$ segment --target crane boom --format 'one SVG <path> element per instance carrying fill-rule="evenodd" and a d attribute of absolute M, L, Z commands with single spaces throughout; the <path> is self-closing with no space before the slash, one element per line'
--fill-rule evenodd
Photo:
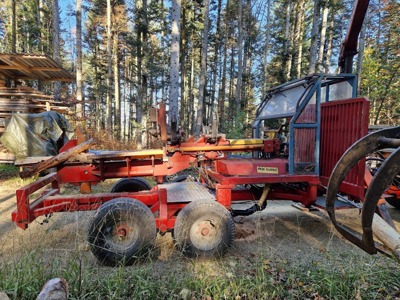
<path fill-rule="evenodd" d="M 352 15 L 347 33 L 345 39 L 342 44 L 338 64 L 340 68 L 340 73 L 352 73 L 353 57 L 358 53 L 357 49 L 358 39 L 365 17 L 369 3 L 369 0 L 356 0 L 353 10 Z"/>

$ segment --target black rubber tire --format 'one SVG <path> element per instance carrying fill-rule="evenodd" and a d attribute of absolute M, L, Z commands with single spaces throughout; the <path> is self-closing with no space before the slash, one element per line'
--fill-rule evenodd
<path fill-rule="evenodd" d="M 112 266 L 121 265 L 130 265 L 153 246 L 156 238 L 156 226 L 154 216 L 148 207 L 136 199 L 128 198 L 116 198 L 105 203 L 98 209 L 90 225 L 88 236 L 88 241 L 92 252 L 97 259 L 104 264 Z"/>
<path fill-rule="evenodd" d="M 150 184 L 145 180 L 142 178 L 138 177 L 134 177 L 132 178 L 124 178 L 117 181 L 113 186 L 111 190 L 112 193 L 125 192 L 136 192 L 145 190 L 149 190 L 152 188 Z"/>
<path fill-rule="evenodd" d="M 214 257 L 220 257 L 224 255 L 233 242 L 235 232 L 235 228 L 233 220 L 228 210 L 217 202 L 208 200 L 194 201 L 185 206 L 178 214 L 175 224 L 173 235 L 177 248 L 189 257 L 201 257 L 205 258 Z"/>
<path fill-rule="evenodd" d="M 395 207 L 395 208 L 400 210 L 400 199 L 398 199 L 395 197 L 389 197 L 391 198 L 387 198 L 385 199 L 387 203 L 388 203 L 392 206 Z"/>

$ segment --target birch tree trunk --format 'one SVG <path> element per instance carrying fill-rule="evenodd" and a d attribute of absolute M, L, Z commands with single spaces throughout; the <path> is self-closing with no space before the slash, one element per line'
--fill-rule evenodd
<path fill-rule="evenodd" d="M 234 74 L 235 58 L 234 49 L 233 45 L 231 45 L 230 50 L 230 58 L 229 77 L 229 81 L 228 100 L 229 104 L 228 108 L 228 112 L 227 116 L 228 126 L 232 125 L 235 112 L 235 106 L 233 102 L 234 100 Z"/>
<path fill-rule="evenodd" d="M 292 62 L 290 76 L 291 78 L 300 77 L 301 71 L 302 49 L 302 41 L 304 22 L 304 0 L 300 0 L 295 3 L 294 7 L 295 17 L 294 15 L 293 36 Z"/>
<path fill-rule="evenodd" d="M 187 43 L 188 37 L 187 39 L 188 33 L 184 28 L 181 32 L 180 45 L 180 62 L 181 60 L 180 67 L 181 73 L 180 80 L 181 78 L 180 87 L 180 96 L 181 94 L 180 102 L 181 108 L 179 112 L 179 116 L 180 126 L 186 131 L 188 128 L 188 99 L 186 87 L 186 78 L 187 74 L 185 54 L 187 53 Z M 182 24 L 187 24 L 188 20 L 187 21 L 187 16 L 188 12 L 186 8 L 187 1 L 183 0 L 182 5 L 182 10 L 181 14 Z"/>
<path fill-rule="evenodd" d="M 271 13 L 271 0 L 267 0 L 267 13 L 266 28 L 265 37 L 264 56 L 263 58 L 264 68 L 263 93 L 264 94 L 265 94 L 268 88 L 268 80 L 267 75 L 268 71 L 267 69 L 268 65 L 268 61 L 270 42 L 270 33 Z"/>
<path fill-rule="evenodd" d="M 165 43 L 164 39 L 167 34 L 167 24 L 165 14 L 163 9 L 161 15 L 163 27 L 161 31 L 161 37 L 160 42 L 161 48 L 165 48 Z M 161 97 L 162 101 L 166 101 L 166 87 L 165 80 L 166 82 L 165 76 L 167 67 L 163 66 L 162 68 L 161 75 Z M 164 62 L 164 65 L 167 60 L 167 56 L 164 50 L 162 53 L 163 64 Z M 160 0 L 162 8 L 163 6 L 164 8 L 164 0 Z"/>
<path fill-rule="evenodd" d="M 14 53 L 16 53 L 16 42 L 17 44 L 16 35 L 16 0 L 11 0 L 12 10 L 11 22 L 11 26 L 12 34 L 11 32 L 12 40 L 11 51 Z"/>
<path fill-rule="evenodd" d="M 224 132 L 225 109 L 226 90 L 226 86 L 227 64 L 227 43 L 228 36 L 227 27 L 225 24 L 225 41 L 223 44 L 223 55 L 222 74 L 221 83 L 218 95 L 218 107 L 219 121 L 220 119 L 219 126 L 219 131 Z"/>
<path fill-rule="evenodd" d="M 118 139 L 122 138 L 121 137 L 121 108 L 120 85 L 119 64 L 119 60 L 118 49 L 119 45 L 118 32 L 114 31 L 113 38 L 113 54 L 114 84 L 114 106 L 115 104 L 114 111 L 115 111 L 114 118 L 114 122 L 115 134 Z"/>
<path fill-rule="evenodd" d="M 235 94 L 235 110 L 236 118 L 240 112 L 242 89 L 243 66 L 243 42 L 244 38 L 243 29 L 243 1 L 245 0 L 239 0 L 238 15 L 238 70 L 236 87 Z"/>
<path fill-rule="evenodd" d="M 290 0 L 285 1 L 286 8 L 285 6 L 286 11 L 285 26 L 285 38 L 283 48 L 283 62 L 282 67 L 283 77 L 283 81 L 287 81 L 290 76 L 291 62 L 290 56 L 291 46 L 291 33 L 290 35 L 291 29 L 291 20 L 290 16 L 291 8 L 292 5 L 291 0 Z"/>
<path fill-rule="evenodd" d="M 76 99 L 77 97 L 76 114 L 77 118 L 81 119 L 84 115 L 83 91 L 82 70 L 82 25 L 81 18 L 82 14 L 81 10 L 82 4 L 82 0 L 76 0 Z"/>
<path fill-rule="evenodd" d="M 106 95 L 106 129 L 112 134 L 112 97 L 111 93 L 112 75 L 112 35 L 111 28 L 112 20 L 111 22 L 112 13 L 111 0 L 107 0 L 107 81 L 106 86 L 107 84 L 106 90 L 107 88 Z"/>
<path fill-rule="evenodd" d="M 95 116 L 96 130 L 99 131 L 103 128 L 105 123 L 104 120 L 104 116 L 103 111 L 101 108 L 101 98 L 102 100 L 100 89 L 100 82 L 98 74 L 99 74 L 98 66 L 96 63 L 94 66 L 94 73 L 95 77 L 94 81 L 95 85 Z M 99 46 L 97 42 L 94 48 L 94 57 L 96 61 L 98 56 L 99 50 Z"/>
<path fill-rule="evenodd" d="M 171 65 L 170 78 L 171 86 L 169 92 L 169 125 L 171 126 L 174 121 L 177 126 L 179 115 L 179 52 L 180 30 L 181 8 L 181 0 L 172 0 L 172 15 L 171 38 Z"/>
<path fill-rule="evenodd" d="M 210 102 L 212 103 L 210 113 L 209 120 L 211 119 L 214 111 L 214 107 L 216 95 L 216 88 L 218 72 L 217 71 L 217 67 L 219 64 L 220 53 L 221 43 L 221 13 L 222 1 L 218 0 L 217 13 L 216 35 L 216 40 L 214 50 L 214 59 L 212 67 L 213 80 L 212 82 L 211 97 L 212 101 Z M 219 108 L 219 103 L 217 105 Z M 218 110 L 217 108 L 217 112 L 218 114 Z"/>
<path fill-rule="evenodd" d="M 54 59 L 57 63 L 61 63 L 60 50 L 60 28 L 59 13 L 59 9 L 58 0 L 54 0 L 52 1 L 53 29 L 53 55 Z M 61 83 L 59 82 L 55 82 L 54 85 L 54 97 L 57 101 L 61 99 Z"/>
<path fill-rule="evenodd" d="M 38 50 L 42 52 L 43 52 L 42 33 L 42 24 L 41 20 L 42 20 L 41 16 L 42 6 L 42 1 L 40 0 L 36 0 L 37 13 L 36 16 L 36 25 L 38 29 L 37 33 L 38 35 Z"/>
<path fill-rule="evenodd" d="M 145 74 L 145 64 L 143 60 L 144 56 L 143 54 L 144 34 L 144 28 L 146 25 L 143 20 L 145 19 L 144 14 L 146 13 L 144 10 L 144 1 L 140 0 L 135 1 L 135 6 L 136 22 L 135 26 L 136 30 L 136 46 L 137 70 L 136 74 L 137 80 L 137 87 L 136 110 L 136 121 L 140 127 L 142 122 L 143 110 L 143 105 L 145 93 L 144 88 L 146 88 L 144 82 L 145 76 L 142 75 Z M 142 141 L 140 131 L 137 134 L 137 140 L 138 146 L 140 149 Z"/>
<path fill-rule="evenodd" d="M 325 60 L 324 67 L 325 65 L 325 73 L 331 73 L 330 68 L 330 61 L 332 54 L 333 41 L 334 29 L 334 15 L 333 17 L 334 11 L 332 10 L 330 15 L 331 17 L 329 21 L 328 32 L 328 38 Z"/>
<path fill-rule="evenodd" d="M 299 3 L 299 8 L 298 19 L 299 17 L 298 27 L 296 31 L 297 45 L 297 61 L 295 66 L 296 68 L 296 77 L 301 77 L 302 58 L 303 50 L 303 41 L 304 27 L 305 7 L 305 2 L 306 1 L 302 0 Z"/>
<path fill-rule="evenodd" d="M 320 11 L 321 7 L 320 4 L 320 0 L 314 0 L 314 8 L 313 19 L 311 35 L 310 56 L 308 71 L 308 74 L 312 74 L 316 72 L 317 53 L 318 47 L 318 31 L 320 15 Z"/>
<path fill-rule="evenodd" d="M 252 98 L 252 81 L 250 80 L 251 76 L 252 62 L 252 48 L 250 44 L 250 35 L 252 30 L 251 9 L 251 0 L 247 0 L 245 4 L 244 10 L 243 23 L 244 32 L 243 37 L 244 42 L 243 59 L 243 70 L 241 87 L 241 102 L 240 107 L 241 111 L 245 113 L 245 123 L 248 124 L 249 122 L 249 103 Z"/>
<path fill-rule="evenodd" d="M 37 0 L 37 11 L 38 9 L 37 16 L 38 36 L 38 45 L 39 51 L 44 52 L 46 52 L 44 48 L 43 33 L 43 25 L 42 20 L 44 20 L 43 0 Z M 38 80 L 38 90 L 41 91 L 43 90 L 43 84 L 42 80 Z"/>
<path fill-rule="evenodd" d="M 142 115 L 143 113 L 143 108 L 148 106 L 148 84 L 149 76 L 148 71 L 149 73 L 148 66 L 148 55 L 149 51 L 148 40 L 148 25 L 149 27 L 148 18 L 148 9 L 147 0 L 142 0 L 143 2 L 143 18 L 142 45 L 142 81 L 141 79 L 142 85 L 141 90 L 142 94 L 141 99 L 142 97 Z M 141 116 L 145 118 L 147 116 Z M 146 122 L 143 123 L 146 124 Z"/>
<path fill-rule="evenodd" d="M 243 59 L 244 64 L 243 69 L 244 70 L 242 86 L 241 110 L 245 113 L 245 124 L 250 124 L 250 108 L 253 98 L 254 100 L 253 87 L 253 83 L 251 79 L 251 72 L 253 64 L 253 55 L 250 38 L 251 32 L 253 29 L 254 24 L 251 19 L 251 0 L 247 0 L 246 7 L 245 5 L 246 10 L 244 22 L 245 33 L 244 56 L 243 54 L 244 60 Z"/>
<path fill-rule="evenodd" d="M 378 22 L 378 26 L 376 40 L 376 45 L 378 49 L 380 48 L 381 40 L 382 21 L 381 6 L 381 0 L 378 0 L 377 6 Z"/>
<path fill-rule="evenodd" d="M 357 86 L 357 95 L 360 95 L 360 91 L 362 74 L 362 65 L 364 54 L 365 47 L 366 27 L 366 22 L 364 22 L 364 23 L 361 30 L 359 40 L 359 49 L 357 63 L 357 77 L 358 75 L 357 81 L 358 79 Z"/>
<path fill-rule="evenodd" d="M 207 53 L 208 39 L 209 17 L 209 0 L 205 0 L 204 3 L 205 7 L 204 18 L 204 23 L 202 43 L 201 58 L 200 74 L 199 87 L 199 91 L 198 104 L 196 122 L 195 136 L 199 136 L 203 122 L 204 112 L 204 105 L 206 86 L 207 61 Z"/>
<path fill-rule="evenodd" d="M 190 107 L 190 113 L 188 116 L 188 120 L 190 128 L 190 131 L 193 135 L 195 128 L 195 114 L 194 95 L 194 78 L 195 60 L 194 55 L 192 55 L 190 65 L 190 73 L 188 85 L 188 91 Z"/>
<path fill-rule="evenodd" d="M 169 107 L 169 124 L 171 128 L 175 126 L 175 130 L 178 128 L 179 120 L 178 121 L 179 115 L 179 65 L 180 43 L 180 28 L 181 6 L 181 0 L 172 0 L 172 17 L 171 36 L 171 40 L 170 77 Z"/>
<path fill-rule="evenodd" d="M 317 63 L 318 69 L 322 73 L 324 69 L 323 67 L 324 49 L 326 38 L 327 25 L 327 21 L 329 9 L 326 3 L 324 7 L 323 6 L 323 11 L 321 23 L 320 40 L 319 50 L 318 53 L 318 59 Z"/>

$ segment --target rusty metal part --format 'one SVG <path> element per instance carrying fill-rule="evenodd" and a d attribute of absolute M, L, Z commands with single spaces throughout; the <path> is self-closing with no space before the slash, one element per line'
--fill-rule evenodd
<path fill-rule="evenodd" d="M 329 181 L 326 202 L 327 211 L 332 222 L 336 229 L 347 239 L 368 253 L 373 254 L 377 252 L 373 238 L 372 225 L 374 214 L 376 210 L 377 204 L 383 193 L 390 184 L 392 179 L 400 170 L 400 165 L 395 162 L 400 160 L 400 151 L 399 149 L 392 153 L 375 175 L 366 193 L 362 213 L 362 223 L 363 233 L 361 239 L 358 233 L 341 224 L 336 221 L 334 205 L 339 188 L 346 175 L 355 164 L 367 154 L 386 147 L 397 144 L 400 137 L 400 127 L 395 127 L 372 133 L 361 139 L 348 149 L 336 165 L 332 173 Z"/>

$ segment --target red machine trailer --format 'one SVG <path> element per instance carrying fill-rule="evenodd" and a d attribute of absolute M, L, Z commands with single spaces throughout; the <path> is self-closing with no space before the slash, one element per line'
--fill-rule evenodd
<path fill-rule="evenodd" d="M 174 144 L 167 143 L 165 132 L 164 106 L 158 112 L 164 148 L 139 151 L 118 151 L 74 154 L 88 147 L 83 143 L 78 143 L 79 138 L 70 141 L 60 152 L 59 157 L 65 154 L 72 154 L 68 159 L 54 159 L 57 171 L 39 179 L 35 182 L 17 191 L 17 210 L 12 213 L 12 220 L 23 229 L 39 216 L 47 216 L 54 213 L 90 210 L 97 210 L 88 230 L 88 241 L 95 256 L 105 264 L 132 263 L 139 254 L 153 244 L 157 233 L 172 231 L 177 247 L 189 256 L 221 256 L 234 240 L 234 216 L 251 214 L 266 208 L 267 199 L 283 199 L 298 202 L 307 207 L 313 205 L 324 207 L 326 202 L 320 197 L 338 160 L 353 143 L 367 134 L 369 102 L 363 98 L 354 98 L 355 77 L 351 75 L 312 75 L 272 89 L 260 105 L 253 127 L 254 139 L 230 140 L 221 135 L 203 135 L 196 141 L 192 139 Z M 347 177 L 341 179 L 337 192 L 346 195 L 350 201 L 364 201 L 364 179 L 365 163 L 361 156 Z M 166 176 L 172 175 L 193 166 L 198 172 L 198 181 L 164 183 Z M 91 185 L 110 178 L 120 178 L 110 193 L 90 194 Z M 60 186 L 66 183 L 80 185 L 82 194 L 78 195 L 60 195 Z M 232 210 L 232 202 L 249 200 L 250 206 L 244 210 Z M 252 157 L 233 158 L 228 155 L 233 152 L 250 152 Z M 152 188 L 142 177 L 153 176 L 159 184 Z M 35 199 L 31 199 L 33 194 L 42 188 L 41 195 Z M 327 205 L 334 207 L 334 201 L 328 200 Z M 277 128 L 268 128 L 278 123 Z"/>
<path fill-rule="evenodd" d="M 234 240 L 234 216 L 245 216 L 264 209 L 268 199 L 283 199 L 298 202 L 307 207 L 314 205 L 327 210 L 334 225 L 343 236 L 369 253 L 376 253 L 377 247 L 372 235 L 377 230 L 380 238 L 400 259 L 400 235 L 384 222 L 377 222 L 376 210 L 390 223 L 390 219 L 381 200 L 386 189 L 400 172 L 400 127 L 387 129 L 367 135 L 369 104 L 368 100 L 356 97 L 356 77 L 350 74 L 353 56 L 357 53 L 357 41 L 369 0 L 357 0 L 339 59 L 339 67 L 347 74 L 333 75 L 314 74 L 285 84 L 269 90 L 259 107 L 252 127 L 254 139 L 230 140 L 218 134 L 215 128 L 195 141 L 193 138 L 183 142 L 173 137 L 168 143 L 165 119 L 165 105 L 153 112 L 160 126 L 159 134 L 163 143 L 163 148 L 139 151 L 80 153 L 89 146 L 79 135 L 62 148 L 59 155 L 35 167 L 25 175 L 53 166 L 56 171 L 17 191 L 17 208 L 12 214 L 12 220 L 23 229 L 39 216 L 47 216 L 53 213 L 86 210 L 97 210 L 88 232 L 88 241 L 95 256 L 105 264 L 131 263 L 154 242 L 157 233 L 172 231 L 176 246 L 189 256 L 218 256 L 223 254 Z M 342 206 L 335 200 L 345 198 L 346 205 L 362 205 L 362 235 L 337 222 L 334 212 Z M 365 185 L 365 156 L 383 148 L 391 148 L 392 152 L 379 167 Z M 190 167 L 198 171 L 198 182 L 182 182 L 164 183 L 166 178 Z M 109 178 L 120 178 L 110 193 L 90 194 L 91 186 Z M 60 186 L 65 183 L 80 185 L 81 195 L 60 195 Z M 246 210 L 232 209 L 232 202 L 249 200 L 251 204 Z M 250 152 L 252 157 L 233 158 L 228 156 L 233 152 Z M 152 188 L 142 177 L 153 176 L 158 184 Z M 42 189 L 40 196 L 33 200 L 33 194 Z"/>

